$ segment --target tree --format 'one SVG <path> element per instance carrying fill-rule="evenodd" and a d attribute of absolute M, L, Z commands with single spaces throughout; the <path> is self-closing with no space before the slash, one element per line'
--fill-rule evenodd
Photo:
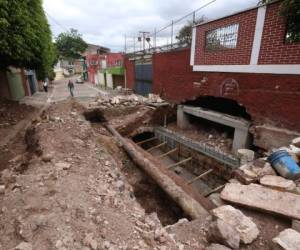
<path fill-rule="evenodd" d="M 192 41 L 192 28 L 194 24 L 198 24 L 203 22 L 204 20 L 204 16 L 203 16 L 194 23 L 190 21 L 180 29 L 178 35 L 177 34 L 176 38 L 180 44 L 186 44 L 190 45 Z"/>
<path fill-rule="evenodd" d="M 54 46 L 52 42 L 52 34 L 43 9 L 41 0 L 0 0 L 0 64 L 1 70 L 6 70 L 9 66 L 20 67 L 35 69 L 37 72 L 38 79 L 42 79 L 46 77 L 51 70 L 56 58 Z"/>
<path fill-rule="evenodd" d="M 81 58 L 81 54 L 85 51 L 88 46 L 87 44 L 82 38 L 78 31 L 74 29 L 71 29 L 70 31 L 59 34 L 57 38 L 56 39 L 56 46 L 58 50 L 60 57 L 66 59 L 71 60 Z"/>
<path fill-rule="evenodd" d="M 289 42 L 300 42 L 300 5 L 299 0 L 283 0 L 281 4 L 281 9 L 280 11 L 281 15 L 287 18 L 287 35 L 286 40 Z M 266 4 L 274 2 L 274 0 L 262 0 L 261 3 Z"/>

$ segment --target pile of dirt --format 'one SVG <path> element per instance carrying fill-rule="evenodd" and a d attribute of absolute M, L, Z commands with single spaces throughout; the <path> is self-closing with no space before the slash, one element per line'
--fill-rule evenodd
<path fill-rule="evenodd" d="M 28 116 L 36 111 L 37 110 L 33 107 L 25 105 L 20 105 L 18 102 L 1 99 L 0 100 L 0 136 L 1 138 L 7 135 L 12 128 L 13 130 L 13 126 L 15 125 L 22 120 L 27 118 Z"/>
<path fill-rule="evenodd" d="M 96 136 L 89 122 L 84 119 L 81 107 L 71 101 L 50 106 L 45 117 L 33 125 L 35 132 L 39 139 L 38 143 L 43 153 L 41 157 L 35 153 L 29 161 L 27 169 L 22 172 L 15 172 L 13 167 L 19 163 L 11 162 L 12 168 L 2 172 L 1 182 L 5 185 L 5 191 L 0 196 L 1 209 L 0 220 L 0 249 L 13 249 L 20 244 L 39 250 L 57 249 L 62 250 L 71 249 L 183 249 L 183 242 L 178 242 L 163 227 L 155 212 L 147 214 L 136 199 L 134 189 L 128 182 L 121 169 L 125 167 L 122 162 L 122 156 L 118 154 L 119 149 L 111 137 L 105 143 Z M 109 148 L 107 144 L 111 144 Z"/>

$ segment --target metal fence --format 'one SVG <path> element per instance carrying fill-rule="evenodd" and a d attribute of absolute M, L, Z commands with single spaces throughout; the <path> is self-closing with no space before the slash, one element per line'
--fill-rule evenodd
<path fill-rule="evenodd" d="M 217 0 L 211 0 L 199 8 L 190 13 L 182 17 L 172 21 L 166 25 L 160 28 L 156 28 L 149 32 L 143 31 L 139 31 L 134 35 L 125 35 L 125 53 L 129 54 L 132 53 L 150 53 L 159 52 L 172 49 L 189 46 L 191 42 L 191 28 L 193 25 L 204 21 L 205 19 L 201 11 L 202 10 L 216 1 Z M 184 28 L 188 31 L 183 33 L 188 35 L 185 36 L 181 36 L 180 35 L 181 39 L 179 39 L 178 34 Z"/>
<path fill-rule="evenodd" d="M 211 50 L 216 50 L 229 49 L 236 48 L 237 44 L 238 34 L 239 24 L 232 24 L 234 25 L 230 25 L 212 30 L 207 32 L 206 35 L 206 49 Z"/>

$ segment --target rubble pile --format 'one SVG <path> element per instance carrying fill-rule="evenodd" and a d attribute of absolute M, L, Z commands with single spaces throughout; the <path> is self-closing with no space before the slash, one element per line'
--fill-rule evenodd
<path fill-rule="evenodd" d="M 300 226 L 300 209 L 300 184 L 299 173 L 300 169 L 299 165 L 300 153 L 300 138 L 296 138 L 291 143 L 290 147 L 286 147 L 272 150 L 269 154 L 269 158 L 259 158 L 244 162 L 234 173 L 234 178 L 225 186 L 220 195 L 215 195 L 212 199 L 218 208 L 212 211 L 213 214 L 216 219 L 210 227 L 208 235 L 208 239 L 213 243 L 221 244 L 222 246 L 212 245 L 206 249 L 222 249 L 223 246 L 232 249 L 239 249 L 239 243 L 250 244 L 259 236 L 259 230 L 251 219 L 243 216 L 242 212 L 230 206 L 224 205 L 224 202 L 239 206 L 239 205 L 270 214 L 288 219 L 292 228 L 286 228 L 275 237 L 273 239 L 273 243 L 282 249 L 289 250 L 300 249 Z M 237 237 L 237 231 L 240 237 Z"/>
<path fill-rule="evenodd" d="M 167 103 L 162 99 L 161 99 L 159 95 L 151 94 L 149 94 L 148 98 L 139 95 L 131 94 L 129 95 L 124 95 L 108 96 L 104 96 L 100 98 L 99 98 L 94 102 L 90 103 L 90 106 L 93 107 L 110 108 L 123 106 L 126 107 L 134 107 L 140 105 L 151 105 L 155 106 L 160 105 L 166 105 Z"/>

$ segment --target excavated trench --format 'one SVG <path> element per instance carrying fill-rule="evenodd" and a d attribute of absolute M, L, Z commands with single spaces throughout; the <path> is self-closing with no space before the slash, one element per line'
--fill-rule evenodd
<path fill-rule="evenodd" d="M 202 196 L 207 197 L 213 193 L 221 191 L 225 184 L 231 177 L 234 169 L 237 163 L 229 157 L 223 155 L 219 156 L 217 151 L 211 150 L 207 153 L 197 146 L 189 141 L 184 141 L 176 131 L 170 132 L 168 128 L 158 127 L 143 129 L 143 123 L 134 131 L 144 131 L 138 132 L 131 131 L 131 135 L 134 134 L 130 139 L 139 147 L 152 155 L 155 160 L 159 160 L 167 170 L 176 174 L 185 185 L 189 186 Z M 122 151 L 123 172 L 133 189 L 133 195 L 144 209 L 146 213 L 157 213 L 158 217 L 163 225 L 168 225 L 176 223 L 181 218 L 188 218 L 181 207 L 171 199 L 165 191 L 140 168 Z M 84 113 L 85 118 L 90 121 L 96 133 L 101 134 L 109 134 L 102 123 L 106 121 L 102 112 L 93 110 L 88 113 Z M 231 136 L 233 131 L 228 129 L 222 132 Z M 215 126 L 215 130 L 221 130 L 223 129 Z"/>
<path fill-rule="evenodd" d="M 132 197 L 142 206 L 147 214 L 156 213 L 158 218 L 163 226 L 171 225 L 175 223 L 180 219 L 185 218 L 190 219 L 188 215 L 184 214 L 183 210 L 158 186 L 154 180 L 153 180 L 143 171 L 123 152 L 119 152 L 118 156 L 122 160 L 123 166 L 121 170 L 126 178 L 128 182 L 132 187 L 133 191 Z M 96 134 L 103 135 L 109 135 L 109 133 L 105 128 L 102 123 L 106 121 L 101 111 L 95 109 L 83 113 L 85 119 L 89 121 Z M 140 139 L 145 138 L 142 134 Z M 149 136 L 153 133 L 149 132 Z"/>

